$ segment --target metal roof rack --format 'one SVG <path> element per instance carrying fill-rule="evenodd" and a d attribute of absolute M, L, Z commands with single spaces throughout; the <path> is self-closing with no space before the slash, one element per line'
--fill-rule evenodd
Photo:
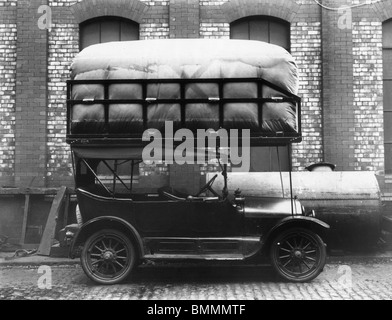
<path fill-rule="evenodd" d="M 250 130 L 250 146 L 280 146 L 301 142 L 301 98 L 268 81 L 261 78 L 201 78 L 197 79 L 117 79 L 95 80 L 67 80 L 67 131 L 66 142 L 74 146 L 116 146 L 139 147 L 150 143 L 142 140 L 143 131 L 152 128 L 148 121 L 148 107 L 154 104 L 180 104 L 180 118 L 176 125 L 178 129 L 187 128 L 195 132 L 197 128 L 191 128 L 186 120 L 186 105 L 192 103 L 214 104 L 218 105 L 219 114 L 216 120 L 216 129 L 236 129 L 225 124 L 225 105 L 229 103 L 257 103 L 259 130 Z M 111 125 L 109 115 L 110 106 L 114 104 L 137 104 L 142 106 L 142 117 L 141 130 L 137 133 L 115 132 L 111 131 Z M 263 122 L 263 103 L 282 103 L 284 102 L 292 103 L 295 114 L 295 128 L 285 131 L 264 131 L 260 129 Z M 100 125 L 101 129 L 94 132 L 79 132 L 72 127 L 72 110 L 75 105 L 92 105 L 101 104 L 104 108 L 104 117 Z M 229 83 L 255 83 L 257 87 L 257 98 L 225 98 L 223 92 L 224 85 Z M 141 99 L 110 99 L 109 94 L 110 86 L 115 84 L 139 84 L 142 88 Z M 199 83 L 212 83 L 218 86 L 219 95 L 214 97 L 189 99 L 185 97 L 186 85 Z M 180 93 L 178 98 L 168 99 L 147 96 L 147 86 L 153 84 L 179 84 Z M 103 99 L 72 99 L 72 90 L 75 85 L 103 85 Z M 283 96 L 263 97 L 263 85 L 278 91 Z M 172 138 L 162 136 L 163 141 Z"/>

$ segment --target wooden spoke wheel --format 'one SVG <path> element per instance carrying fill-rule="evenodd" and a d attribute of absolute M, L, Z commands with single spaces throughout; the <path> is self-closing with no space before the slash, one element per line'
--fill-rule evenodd
<path fill-rule="evenodd" d="M 105 229 L 95 233 L 88 238 L 83 248 L 81 256 L 81 261 L 83 269 L 87 276 L 94 281 L 103 284 L 114 284 L 123 281 L 130 273 L 135 265 L 136 257 L 135 247 L 129 238 L 120 231 L 113 229 Z"/>
<path fill-rule="evenodd" d="M 320 236 L 312 231 L 302 228 L 293 228 L 284 231 L 276 236 L 272 243 L 270 250 L 270 254 L 271 262 L 274 268 L 281 277 L 289 281 L 296 282 L 307 282 L 317 277 L 323 269 L 326 262 L 326 248 L 324 243 Z"/>

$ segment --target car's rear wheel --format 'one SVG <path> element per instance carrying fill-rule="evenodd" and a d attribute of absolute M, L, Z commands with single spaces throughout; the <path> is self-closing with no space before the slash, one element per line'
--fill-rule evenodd
<path fill-rule="evenodd" d="M 136 258 L 136 250 L 131 240 L 120 231 L 113 229 L 105 229 L 97 232 L 90 236 L 85 243 L 81 255 L 81 261 L 82 267 L 87 276 L 94 281 L 103 284 L 114 284 L 122 281 L 129 276 L 135 264 Z"/>
<path fill-rule="evenodd" d="M 276 236 L 273 240 L 270 249 L 270 256 L 272 265 L 279 275 L 286 280 L 293 282 L 307 282 L 317 277 L 324 268 L 326 261 L 326 247 L 320 236 L 312 231 L 302 228 L 292 228 L 283 231 Z"/>

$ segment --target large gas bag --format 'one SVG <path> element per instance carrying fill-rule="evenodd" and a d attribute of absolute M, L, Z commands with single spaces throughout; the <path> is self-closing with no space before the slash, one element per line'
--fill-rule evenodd
<path fill-rule="evenodd" d="M 253 98 L 288 97 L 283 93 L 298 94 L 298 72 L 293 58 L 284 48 L 259 41 L 237 40 L 179 39 L 166 39 L 107 43 L 89 46 L 76 56 L 71 67 L 71 80 L 152 79 L 193 79 L 182 92 L 179 82 L 167 83 L 163 82 L 149 83 L 144 90 L 142 83 L 120 83 L 110 84 L 107 92 L 109 100 L 141 100 L 134 103 L 110 103 L 108 113 L 109 133 L 120 134 L 138 134 L 143 132 L 143 100 L 153 101 L 147 105 L 147 127 L 162 130 L 166 121 L 172 121 L 175 129 L 181 125 L 181 105 L 173 100 L 183 97 L 190 102 L 185 104 L 185 127 L 193 130 L 200 129 L 219 129 L 219 98 Z M 256 133 L 297 132 L 296 106 L 289 102 L 264 102 L 260 109 L 257 103 L 232 102 L 224 104 L 223 128 L 249 129 Z M 71 133 L 101 133 L 104 129 L 105 108 L 103 103 L 74 104 L 71 113 Z M 70 98 L 74 100 L 102 100 L 105 96 L 104 85 L 96 84 L 74 84 Z M 281 88 L 284 92 L 263 83 L 261 91 L 256 82 L 225 82 L 220 92 L 219 83 L 214 81 L 206 83 L 205 79 L 232 79 L 235 78 L 261 78 Z M 154 103 L 154 99 L 172 99 L 171 103 Z M 194 103 L 195 99 L 210 99 L 209 103 Z M 204 79 L 198 83 L 196 79 Z"/>

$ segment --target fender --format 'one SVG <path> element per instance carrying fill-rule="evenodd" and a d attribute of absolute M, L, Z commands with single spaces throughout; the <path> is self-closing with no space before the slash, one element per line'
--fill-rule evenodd
<path fill-rule="evenodd" d="M 144 251 L 142 238 L 135 228 L 128 222 L 125 220 L 117 217 L 111 216 L 101 216 L 90 220 L 83 224 L 76 233 L 70 247 L 70 257 L 75 259 L 74 251 L 75 247 L 80 243 L 84 241 L 91 233 L 97 231 L 94 227 L 95 226 L 104 222 L 109 227 L 114 224 L 115 225 L 119 225 L 122 227 L 127 229 L 131 234 L 136 242 L 137 248 L 141 258 L 144 256 Z M 92 231 L 89 235 L 90 229 Z"/>
<path fill-rule="evenodd" d="M 293 216 L 285 217 L 278 222 L 266 235 L 262 241 L 265 245 L 268 245 L 270 241 L 271 241 L 278 230 L 288 227 L 293 226 L 293 227 L 298 226 L 298 227 L 302 226 L 310 228 L 315 230 L 319 232 L 323 235 L 330 229 L 330 226 L 326 223 L 314 217 L 298 215 Z"/>

